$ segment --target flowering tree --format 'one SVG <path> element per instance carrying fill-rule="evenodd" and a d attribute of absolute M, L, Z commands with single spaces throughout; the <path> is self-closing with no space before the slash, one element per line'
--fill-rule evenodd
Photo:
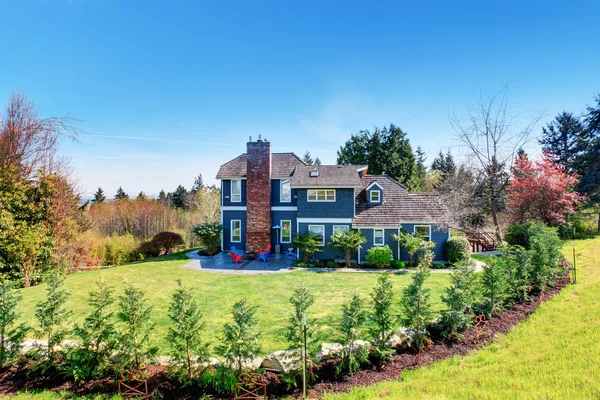
<path fill-rule="evenodd" d="M 510 182 L 508 207 L 509 213 L 513 222 L 522 222 L 528 220 L 539 220 L 551 225 L 559 225 L 566 222 L 566 216 L 576 213 L 576 208 L 583 199 L 579 193 L 575 192 L 574 188 L 578 181 L 577 174 L 566 172 L 558 164 L 553 161 L 553 154 L 549 152 L 544 152 L 541 160 L 533 162 L 524 154 L 518 157 L 513 169 L 514 177 Z"/>

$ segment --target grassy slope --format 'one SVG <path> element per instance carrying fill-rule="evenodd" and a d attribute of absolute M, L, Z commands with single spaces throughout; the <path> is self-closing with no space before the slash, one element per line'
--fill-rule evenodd
<path fill-rule="evenodd" d="M 600 238 L 577 241 L 576 246 L 579 271 L 577 285 L 567 287 L 556 297 L 541 306 L 528 320 L 521 323 L 507 335 L 500 338 L 484 349 L 465 357 L 458 357 L 437 363 L 430 367 L 407 372 L 396 382 L 388 382 L 364 388 L 358 388 L 348 394 L 327 397 L 331 399 L 377 399 L 381 398 L 408 399 L 590 399 L 600 398 L 600 261 Z M 569 243 L 565 248 L 565 253 L 571 261 L 571 247 Z"/>
<path fill-rule="evenodd" d="M 310 288 L 315 297 L 315 304 L 312 310 L 317 319 L 322 341 L 333 341 L 338 339 L 337 326 L 339 322 L 340 306 L 356 290 L 366 297 L 375 283 L 378 274 L 294 272 L 282 274 L 260 275 L 232 275 L 188 270 L 179 268 L 189 260 L 181 253 L 175 255 L 99 271 L 80 273 L 67 277 L 66 288 L 72 293 L 67 306 L 74 311 L 73 322 L 80 322 L 89 311 L 86 301 L 88 292 L 93 288 L 99 275 L 103 275 L 106 280 L 116 287 L 117 295 L 121 293 L 125 281 L 131 282 L 144 290 L 154 306 L 153 320 L 157 323 L 152 339 L 159 341 L 164 354 L 167 348 L 164 338 L 168 328 L 168 307 L 172 293 L 176 287 L 176 280 L 180 278 L 186 286 L 192 288 L 205 314 L 207 339 L 213 344 L 217 342 L 224 322 L 230 320 L 230 309 L 233 303 L 245 295 L 251 303 L 259 306 L 260 328 L 263 332 L 263 352 L 267 353 L 285 348 L 285 324 L 291 308 L 288 300 L 295 285 L 301 281 Z M 21 306 L 26 324 L 36 327 L 34 316 L 35 304 L 44 298 L 44 285 L 21 290 L 24 298 Z M 436 310 L 441 308 L 440 295 L 448 281 L 448 276 L 444 274 L 432 274 L 429 284 Z M 392 277 L 397 291 L 407 285 L 411 275 L 399 275 Z"/>

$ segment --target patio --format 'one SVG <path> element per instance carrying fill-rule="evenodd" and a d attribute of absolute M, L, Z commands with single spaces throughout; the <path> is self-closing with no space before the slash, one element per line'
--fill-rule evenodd
<path fill-rule="evenodd" d="M 292 264 L 295 259 L 290 256 L 271 254 L 267 263 L 257 260 L 249 260 L 245 259 L 236 264 L 232 259 L 228 251 L 220 253 L 214 256 L 199 256 L 196 250 L 185 254 L 192 260 L 181 268 L 195 270 L 199 270 L 219 273 L 242 274 L 259 274 L 293 272 Z"/>

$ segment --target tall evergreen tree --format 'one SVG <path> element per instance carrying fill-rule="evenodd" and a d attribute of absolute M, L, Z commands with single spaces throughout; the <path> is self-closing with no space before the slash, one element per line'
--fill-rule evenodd
<path fill-rule="evenodd" d="M 456 173 L 457 167 L 454 158 L 449 149 L 448 149 L 445 155 L 441 150 L 433 161 L 431 166 L 432 170 L 439 171 L 441 174 L 441 181 L 445 181 Z"/>
<path fill-rule="evenodd" d="M 147 195 L 142 191 L 140 191 L 136 198 L 136 200 L 147 200 Z"/>
<path fill-rule="evenodd" d="M 116 200 L 125 199 L 129 199 L 129 195 L 123 190 L 121 186 L 120 186 L 117 191 L 114 198 Z"/>
<path fill-rule="evenodd" d="M 574 116 L 569 112 L 562 112 L 552 121 L 542 128 L 542 137 L 539 142 L 543 150 L 553 153 L 553 160 L 559 164 L 568 171 L 578 171 L 580 168 L 579 164 L 582 151 L 585 146 L 585 129 L 579 118 Z"/>
<path fill-rule="evenodd" d="M 302 161 L 308 165 L 314 165 L 314 160 L 311 154 L 307 149 L 302 157 Z"/>
<path fill-rule="evenodd" d="M 163 189 L 160 190 L 158 197 L 158 201 L 162 202 L 166 202 L 167 200 L 167 195 Z"/>
<path fill-rule="evenodd" d="M 104 202 L 106 199 L 106 197 L 102 188 L 100 187 L 98 187 L 97 191 L 94 193 L 92 201 L 95 204 Z"/>
<path fill-rule="evenodd" d="M 193 194 L 205 188 L 204 182 L 203 181 L 203 177 L 201 173 L 195 178 L 195 180 L 190 192 Z"/>
<path fill-rule="evenodd" d="M 183 185 L 179 185 L 176 189 L 171 195 L 171 203 L 174 208 L 186 209 L 186 201 L 188 194 L 188 192 Z"/>
<path fill-rule="evenodd" d="M 337 164 L 342 165 L 368 165 L 370 173 L 375 175 L 385 173 L 396 180 L 414 190 L 411 186 L 416 167 L 414 153 L 405 132 L 395 125 L 391 124 L 383 129 L 377 128 L 372 132 L 365 129 L 354 135 L 337 151 Z"/>

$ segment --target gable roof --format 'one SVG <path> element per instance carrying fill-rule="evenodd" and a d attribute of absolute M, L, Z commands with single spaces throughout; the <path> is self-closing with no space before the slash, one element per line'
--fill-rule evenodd
<path fill-rule="evenodd" d="M 437 195 L 418 193 L 409 193 L 407 188 L 388 176 L 384 175 L 366 175 L 361 180 L 362 188 L 356 195 L 356 214 L 353 220 L 353 226 L 359 227 L 363 226 L 376 227 L 383 226 L 398 227 L 403 223 L 421 222 L 426 223 L 442 223 L 444 218 L 445 209 Z M 367 188 L 375 182 L 383 188 L 384 194 L 381 203 L 369 203 L 367 195 Z"/>
<path fill-rule="evenodd" d="M 293 153 L 272 153 L 271 164 L 271 176 L 276 177 L 286 177 L 292 175 L 297 166 L 307 166 L 298 156 Z M 247 154 L 245 153 L 220 166 L 216 179 L 227 179 L 239 177 L 245 177 L 247 174 Z"/>
<path fill-rule="evenodd" d="M 349 187 L 360 188 L 362 185 L 358 172 L 359 166 L 353 165 L 324 165 L 310 166 L 304 165 L 296 168 L 293 175 L 291 185 L 293 188 L 308 187 Z M 318 176 L 310 176 L 312 171 L 318 171 Z"/>

